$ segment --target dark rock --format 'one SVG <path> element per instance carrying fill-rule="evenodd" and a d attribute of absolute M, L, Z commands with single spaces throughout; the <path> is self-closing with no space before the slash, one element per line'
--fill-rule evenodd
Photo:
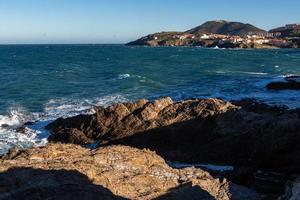
<path fill-rule="evenodd" d="M 69 143 L 76 144 L 91 144 L 95 142 L 93 139 L 87 137 L 87 135 L 81 131 L 77 129 L 66 129 L 68 128 L 61 130 L 56 136 L 55 138 L 54 135 L 50 135 L 48 139 L 49 140 L 53 142 Z"/>
<path fill-rule="evenodd" d="M 108 200 L 117 199 L 121 200 L 121 199 L 125 200 L 127 198 L 122 198 L 115 195 L 107 189 L 101 186 L 95 185 L 84 175 L 75 170 L 64 170 L 60 169 L 56 170 L 45 170 L 39 169 L 29 168 L 23 167 L 25 168 L 13 168 L 8 170 L 4 173 L 0 173 L 0 199 L 7 199 L 16 200 L 20 199 L 29 200 L 36 199 L 34 200 L 53 199 L 63 200 L 67 199 L 82 200 L 89 199 L 94 200 L 99 199 Z"/>
<path fill-rule="evenodd" d="M 242 107 L 243 109 L 244 110 L 248 112 L 253 112 L 262 114 L 263 113 L 274 113 L 274 114 L 278 113 L 282 113 L 286 111 L 289 108 L 283 105 L 280 106 L 276 105 L 269 105 L 265 103 L 259 101 L 255 99 L 253 99 L 249 98 L 251 99 L 246 99 L 231 101 L 232 104 Z"/>
<path fill-rule="evenodd" d="M 30 121 L 25 123 L 24 122 L 24 126 L 29 126 L 34 124 L 36 122 L 32 122 Z"/>
<path fill-rule="evenodd" d="M 52 132 L 50 139 L 50 141 L 58 141 L 62 139 L 54 139 L 56 138 L 68 138 L 60 135 L 70 131 L 69 129 L 76 129 L 81 131 L 89 138 L 93 140 L 106 140 L 110 141 L 125 138 L 136 134 L 161 128 L 163 129 L 174 124 L 194 120 L 199 121 L 200 124 L 193 123 L 195 131 L 199 128 L 204 129 L 202 123 L 211 117 L 211 116 L 223 113 L 231 109 L 233 110 L 239 108 L 231 104 L 217 99 L 195 100 L 191 100 L 175 103 L 173 102 L 171 98 L 163 98 L 150 103 L 146 100 L 142 100 L 136 103 L 125 103 L 117 104 L 107 108 L 100 107 L 96 109 L 96 113 L 92 115 L 80 115 L 75 117 L 64 119 L 61 118 L 48 125 L 46 128 Z M 174 131 L 173 128 L 168 131 Z"/>
<path fill-rule="evenodd" d="M 297 178 L 296 179 L 292 181 L 288 181 L 286 184 L 285 194 L 284 194 L 279 198 L 277 199 L 280 200 L 296 200 L 300 199 L 300 179 L 299 177 Z"/>
<path fill-rule="evenodd" d="M 7 124 L 3 124 L 2 123 L 1 128 L 9 128 L 9 125 Z"/>
<path fill-rule="evenodd" d="M 290 75 L 292 76 L 286 76 L 284 79 L 284 81 L 274 82 L 270 83 L 267 85 L 267 89 L 272 90 L 300 90 L 300 76 L 294 75 Z"/>
<path fill-rule="evenodd" d="M 281 194 L 285 189 L 285 185 L 288 180 L 288 178 L 285 174 L 281 173 L 272 172 L 264 171 L 257 171 L 254 176 L 255 180 L 255 183 L 254 183 L 256 191 L 261 192 L 267 194 Z"/>
<path fill-rule="evenodd" d="M 24 134 L 26 133 L 26 126 L 22 126 L 18 128 L 17 127 L 16 132 Z"/>
<path fill-rule="evenodd" d="M 300 90 L 300 82 L 290 81 L 288 82 L 273 82 L 268 84 L 267 87 L 268 90 Z"/>

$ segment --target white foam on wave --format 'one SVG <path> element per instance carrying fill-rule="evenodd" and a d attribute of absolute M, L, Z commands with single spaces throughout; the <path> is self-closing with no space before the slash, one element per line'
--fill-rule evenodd
<path fill-rule="evenodd" d="M 36 113 L 29 113 L 24 110 L 26 109 L 20 108 L 10 109 L 7 115 L 0 115 L 0 155 L 6 153 L 11 147 L 28 148 L 34 146 L 42 146 L 46 144 L 49 133 L 45 128 L 45 126 L 54 120 L 60 117 L 64 118 L 73 116 L 81 114 L 89 114 L 94 112 L 94 106 L 102 106 L 106 107 L 116 103 L 128 101 L 124 96 L 116 94 L 116 95 L 104 96 L 99 98 L 89 99 L 64 99 L 66 98 L 58 99 L 52 99 L 47 102 L 44 106 L 44 112 Z M 27 122 L 33 122 L 28 125 L 26 125 L 24 133 L 20 133 L 15 130 L 20 127 Z"/>
<path fill-rule="evenodd" d="M 251 75 L 255 75 L 264 76 L 269 74 L 265 72 L 259 72 L 243 71 L 238 71 L 222 70 L 212 71 L 208 70 L 207 72 L 211 73 L 222 74 L 244 74 Z"/>
<path fill-rule="evenodd" d="M 0 115 L 0 129 L 3 126 L 17 126 L 21 123 L 26 120 L 24 113 L 25 112 L 24 109 L 21 108 L 13 109 L 12 108 L 8 110 L 10 110 L 8 115 Z"/>
<path fill-rule="evenodd" d="M 242 73 L 252 75 L 268 75 L 268 73 L 262 72 L 240 72 Z"/>
<path fill-rule="evenodd" d="M 94 107 L 99 106 L 107 107 L 115 103 L 124 102 L 129 101 L 124 96 L 117 94 L 115 95 L 110 95 L 97 98 L 87 99 L 68 99 L 64 98 L 58 99 L 53 99 L 49 100 L 49 102 L 45 104 L 45 108 L 44 108 L 47 120 L 48 119 L 55 119 L 59 117 L 65 117 L 63 118 L 75 116 L 81 114 L 90 114 L 94 112 Z"/>
<path fill-rule="evenodd" d="M 125 74 L 120 74 L 119 76 L 118 74 L 118 78 L 119 80 L 130 79 L 128 78 L 133 79 L 137 79 L 139 82 L 144 83 L 152 83 L 152 84 L 156 83 L 156 82 L 144 76 L 137 75 Z"/>
<path fill-rule="evenodd" d="M 132 76 L 129 74 L 120 74 L 118 77 L 118 79 L 123 79 L 130 78 Z"/>
<path fill-rule="evenodd" d="M 20 133 L 15 130 L 21 126 L 25 123 L 29 121 L 35 121 L 38 117 L 38 113 L 28 113 L 22 108 L 18 107 L 14 109 L 11 108 L 8 115 L 0 115 L 0 155 L 6 153 L 10 148 L 14 147 L 25 148 L 36 145 L 37 146 L 46 144 L 46 139 L 48 134 L 42 129 L 37 129 L 37 125 L 30 127 L 26 127 L 24 133 Z M 43 135 L 47 134 L 47 136 L 42 138 L 38 135 Z"/>

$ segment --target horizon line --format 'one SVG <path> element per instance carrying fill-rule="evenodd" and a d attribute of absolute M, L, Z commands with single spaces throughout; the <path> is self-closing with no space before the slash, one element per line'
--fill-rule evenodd
<path fill-rule="evenodd" d="M 0 46 L 17 45 L 126 45 L 126 43 L 0 43 Z"/>

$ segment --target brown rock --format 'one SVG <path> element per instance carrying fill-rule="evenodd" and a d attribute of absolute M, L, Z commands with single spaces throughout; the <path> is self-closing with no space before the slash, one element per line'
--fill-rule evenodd
<path fill-rule="evenodd" d="M 52 133 L 50 141 L 62 141 L 62 133 L 72 130 L 86 136 L 85 140 L 77 139 L 76 144 L 86 144 L 89 138 L 92 142 L 97 141 L 107 144 L 122 144 L 140 148 L 148 148 L 155 151 L 167 160 L 194 163 L 212 163 L 229 164 L 242 167 L 246 166 L 256 169 L 262 168 L 274 171 L 293 173 L 300 173 L 300 129 L 300 110 L 288 110 L 283 107 L 275 107 L 250 100 L 246 100 L 238 102 L 232 102 L 236 105 L 217 99 L 188 100 L 174 103 L 169 97 L 152 102 L 145 100 L 135 103 L 128 103 L 118 104 L 107 108 L 99 107 L 94 115 L 83 115 L 66 119 L 58 119 L 47 127 Z M 67 137 L 63 142 L 75 142 Z"/>
<path fill-rule="evenodd" d="M 80 116 L 64 119 L 59 119 L 47 126 L 46 128 L 50 130 L 53 134 L 49 139 L 52 141 L 60 141 L 60 138 L 66 138 L 58 135 L 66 132 L 65 129 L 77 129 L 84 133 L 89 138 L 92 140 L 114 140 L 127 137 L 134 134 L 170 125 L 176 123 L 182 122 L 202 117 L 207 117 L 219 114 L 227 111 L 228 110 L 237 109 L 238 107 L 226 102 L 216 99 L 196 100 L 192 100 L 174 103 L 171 98 L 165 98 L 154 101 L 156 102 L 149 102 L 146 100 L 141 100 L 136 103 L 122 103 L 111 106 L 107 108 L 100 107 L 96 109 L 96 113 L 93 115 L 78 115 Z"/>
<path fill-rule="evenodd" d="M 11 156 L 7 155 L 5 159 L 0 160 L 0 199 L 114 199 L 180 199 L 184 198 L 189 199 L 216 199 L 221 200 L 238 199 L 260 199 L 256 193 L 249 189 L 236 185 L 225 180 L 222 181 L 215 179 L 208 173 L 199 169 L 189 168 L 179 170 L 170 168 L 161 157 L 148 150 L 143 150 L 122 146 L 113 146 L 91 150 L 85 149 L 79 146 L 67 144 L 51 144 L 45 147 L 35 148 L 19 152 L 17 155 Z"/>

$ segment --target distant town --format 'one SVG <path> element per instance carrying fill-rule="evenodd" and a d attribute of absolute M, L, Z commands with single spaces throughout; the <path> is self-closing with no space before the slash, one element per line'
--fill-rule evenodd
<path fill-rule="evenodd" d="M 238 22 L 229 22 L 222 20 L 215 21 L 210 21 L 205 23 L 200 26 L 185 32 L 164 32 L 152 34 L 141 38 L 141 39 L 128 43 L 128 45 L 164 46 L 197 46 L 219 48 L 300 48 L 300 23 L 290 24 L 268 31 L 263 30 L 249 24 L 245 24 Z"/>

